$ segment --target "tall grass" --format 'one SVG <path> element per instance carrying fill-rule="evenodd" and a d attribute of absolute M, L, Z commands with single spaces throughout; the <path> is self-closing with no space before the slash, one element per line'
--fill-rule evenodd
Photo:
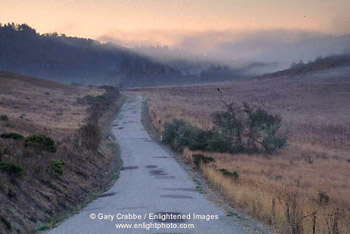
<path fill-rule="evenodd" d="M 184 152 L 184 160 L 193 161 L 192 155 L 200 153 L 216 158 L 214 163 L 201 165 L 201 173 L 211 185 L 223 193 L 229 202 L 234 206 L 240 207 L 253 216 L 273 226 L 281 233 L 313 233 L 313 229 L 317 233 L 350 233 L 350 205 L 347 197 L 350 197 L 350 187 L 346 189 L 347 179 L 350 174 L 346 165 L 338 161 L 327 161 L 320 159 L 314 161 L 312 165 L 301 160 L 291 162 L 285 159 L 273 158 L 267 160 L 257 156 L 234 155 L 192 151 L 187 148 Z M 225 176 L 220 170 L 223 169 L 230 171 L 239 171 L 238 179 Z M 337 168 L 337 171 L 327 171 L 329 167 Z"/>

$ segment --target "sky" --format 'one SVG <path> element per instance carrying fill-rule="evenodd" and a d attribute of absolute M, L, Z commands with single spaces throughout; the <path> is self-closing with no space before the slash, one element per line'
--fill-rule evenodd
<path fill-rule="evenodd" d="M 306 61 L 322 56 L 349 51 L 350 37 L 345 38 L 340 36 L 350 34 L 350 0 L 20 0 L 0 0 L 0 23 L 26 23 L 41 33 L 56 32 L 71 36 L 86 37 L 99 40 L 103 42 L 112 42 L 125 47 L 134 48 L 148 55 L 163 59 L 184 58 L 195 60 L 201 58 L 231 65 L 236 65 L 240 63 L 263 62 L 286 67 L 293 62 L 301 60 Z M 169 50 L 160 49 L 156 46 L 168 46 Z"/>
<path fill-rule="evenodd" d="M 333 34 L 344 34 L 350 32 L 350 0 L 230 0 L 55 0 L 0 0 L 0 22 L 5 23 L 9 22 L 26 23 L 35 28 L 40 32 L 56 32 L 74 36 L 87 37 L 97 39 L 107 36 L 126 41 L 139 40 L 141 36 L 145 42 L 153 42 L 165 45 L 170 45 L 180 38 L 191 33 L 214 31 L 220 32 L 227 31 L 249 31 L 279 29 L 290 30 L 307 30 Z"/>

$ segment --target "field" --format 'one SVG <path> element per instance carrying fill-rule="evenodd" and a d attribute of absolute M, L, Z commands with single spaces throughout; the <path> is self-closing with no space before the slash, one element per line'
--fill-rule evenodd
<path fill-rule="evenodd" d="M 98 151 L 87 148 L 81 142 L 85 140 L 81 135 L 82 129 L 93 111 L 92 103 L 98 96 L 105 95 L 106 90 L 98 88 L 91 88 L 61 84 L 36 78 L 4 72 L 0 72 L 0 232 L 9 233 L 31 233 L 34 229 L 41 230 L 48 228 L 83 204 L 91 196 L 95 196 L 104 189 L 106 184 L 110 182 L 116 170 L 116 154 L 112 139 L 102 134 Z M 55 144 L 55 150 L 39 149 L 37 145 L 30 147 L 25 146 L 27 138 L 33 134 L 39 134 L 52 139 Z M 108 107 L 106 112 L 99 113 L 99 121 L 101 129 L 108 129 L 109 123 L 117 109 Z M 7 138 L 5 134 L 20 134 L 24 139 Z M 84 100 L 89 96 L 90 103 Z M 115 105 L 117 100 L 111 100 Z"/>
<path fill-rule="evenodd" d="M 215 162 L 201 166 L 202 174 L 212 186 L 225 195 L 226 199 L 235 207 L 241 208 L 253 216 L 272 226 L 280 233 L 350 233 L 350 118 L 350 80 L 347 72 L 336 70 L 324 71 L 285 77 L 261 78 L 245 81 L 235 81 L 196 86 L 172 87 L 136 89 L 131 90 L 146 96 L 150 117 L 161 135 L 165 124 L 175 118 L 183 119 L 203 129 L 210 129 L 212 125 L 210 116 L 215 111 L 224 109 L 217 91 L 218 87 L 227 101 L 247 102 L 255 106 L 260 107 L 283 118 L 283 125 L 288 131 L 288 143 L 287 147 L 272 155 L 262 154 L 228 154 L 204 152 L 194 152 L 184 149 L 184 160 L 192 164 L 192 155 L 200 153 L 214 158 Z M 231 172 L 236 172 L 239 176 L 235 179 L 223 175 L 219 169 L 225 169 Z"/>

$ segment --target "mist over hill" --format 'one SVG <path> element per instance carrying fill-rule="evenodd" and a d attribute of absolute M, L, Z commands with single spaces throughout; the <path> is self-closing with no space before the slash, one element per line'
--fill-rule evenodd
<path fill-rule="evenodd" d="M 350 53 L 350 35 L 331 35 L 317 31 L 284 29 L 272 29 L 268 30 L 255 30 L 237 31 L 233 30 L 221 31 L 187 32 L 180 33 L 175 35 L 169 31 L 156 31 L 160 36 L 170 42 L 169 46 L 162 46 L 145 44 L 137 31 L 136 34 L 119 32 L 108 36 L 99 37 L 101 40 L 113 42 L 128 46 L 137 52 L 153 58 L 157 61 L 163 61 L 164 63 L 174 65 L 176 67 L 181 67 L 180 61 L 186 61 L 186 64 L 192 64 L 186 67 L 189 72 L 196 71 L 207 64 L 213 63 L 225 65 L 233 69 L 243 70 L 242 72 L 248 75 L 259 75 L 276 71 L 286 69 L 292 64 L 301 60 L 304 62 L 312 61 L 320 57 L 324 57 L 339 54 Z M 133 42 L 123 41 L 124 34 L 129 38 L 135 38 Z M 149 37 L 148 33 L 144 32 L 143 36 Z"/>
<path fill-rule="evenodd" d="M 170 64 L 166 64 L 147 56 L 117 45 L 109 43 L 102 43 L 96 40 L 74 37 L 69 37 L 63 34 L 59 35 L 56 33 L 38 34 L 36 30 L 25 24 L 12 24 L 0 25 L 0 69 L 6 71 L 19 73 L 67 83 L 72 83 L 100 85 L 108 84 L 113 85 L 118 85 L 123 87 L 142 86 L 171 85 L 199 83 L 217 81 L 235 78 L 239 76 L 239 71 L 234 70 L 224 66 L 209 64 L 207 66 L 198 68 L 196 74 L 188 72 L 184 67 L 189 66 L 185 62 L 181 62 L 182 66 L 175 67 Z"/>
<path fill-rule="evenodd" d="M 150 59 L 130 51 L 124 48 L 109 44 L 103 44 L 95 40 L 73 37 L 69 37 L 55 33 L 45 34 L 40 34 L 34 29 L 24 24 L 20 25 L 8 24 L 0 27 L 0 68 L 3 70 L 41 77 L 62 82 L 70 83 L 93 84 L 119 84 L 126 81 L 131 74 L 154 75 L 180 75 L 180 73 L 171 67 L 155 62 Z"/>

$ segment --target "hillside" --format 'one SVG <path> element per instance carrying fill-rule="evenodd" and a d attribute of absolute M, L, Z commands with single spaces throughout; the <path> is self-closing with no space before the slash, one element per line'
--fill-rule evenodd
<path fill-rule="evenodd" d="M 99 194 L 112 179 L 118 166 L 114 141 L 107 138 L 110 119 L 114 116 L 119 100 L 118 90 L 110 88 L 90 88 L 61 84 L 36 78 L 4 72 L 0 72 L 0 233 L 28 233 L 37 228 L 44 229 L 72 212 L 91 197 Z M 95 131 L 98 138 L 86 134 L 90 131 Z M 93 116 L 99 116 L 96 118 L 91 121 Z"/>
<path fill-rule="evenodd" d="M 315 72 L 320 72 L 328 70 L 334 68 L 350 66 L 350 55 L 348 54 L 338 54 L 340 55 L 336 55 L 328 56 L 323 58 L 319 58 L 313 61 L 306 63 L 301 62 L 292 64 L 290 68 L 284 70 L 261 76 L 258 78 L 268 78 L 286 76 L 293 76 L 305 74 Z"/>
<path fill-rule="evenodd" d="M 223 82 L 209 85 L 142 89 L 134 89 L 130 91 L 141 93 L 147 97 L 148 111 L 153 124 L 161 135 L 165 136 L 165 128 L 174 118 L 181 119 L 204 130 L 210 130 L 213 126 L 212 112 L 225 110 L 217 89 L 221 91 L 225 100 L 249 104 L 267 111 L 282 118 L 282 131 L 288 131 L 287 146 L 274 154 L 258 153 L 221 153 L 217 151 L 193 150 L 185 147 L 182 160 L 196 169 L 195 160 L 199 154 L 212 158 L 210 162 L 200 168 L 199 173 L 234 207 L 238 207 L 275 228 L 280 233 L 312 233 L 315 226 L 316 233 L 345 233 L 349 230 L 350 206 L 349 198 L 350 192 L 349 176 L 350 168 L 350 123 L 348 117 L 350 113 L 350 84 L 349 67 L 344 66 L 325 68 L 320 63 L 319 68 L 306 73 L 288 75 L 281 73 L 253 80 Z M 191 141 L 203 146 L 202 138 L 188 139 L 189 133 L 179 127 L 179 132 L 184 134 L 183 138 L 178 139 L 177 144 Z"/>

